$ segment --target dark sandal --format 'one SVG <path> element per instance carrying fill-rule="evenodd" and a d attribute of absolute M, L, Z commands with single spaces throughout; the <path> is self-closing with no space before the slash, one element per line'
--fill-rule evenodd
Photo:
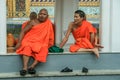
<path fill-rule="evenodd" d="M 73 72 L 73 70 L 67 67 L 63 69 L 62 68 L 61 72 Z"/>
<path fill-rule="evenodd" d="M 20 74 L 21 76 L 25 76 L 27 73 L 27 71 L 25 70 L 20 70 Z"/>
<path fill-rule="evenodd" d="M 36 74 L 36 70 L 33 68 L 29 68 L 28 71 L 29 74 Z"/>
<path fill-rule="evenodd" d="M 88 68 L 84 67 L 82 69 L 83 74 L 84 73 L 88 73 Z"/>

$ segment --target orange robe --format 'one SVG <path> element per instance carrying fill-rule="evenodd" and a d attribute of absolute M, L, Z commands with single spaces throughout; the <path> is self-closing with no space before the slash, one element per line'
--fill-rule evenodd
<path fill-rule="evenodd" d="M 73 36 L 75 40 L 75 44 L 73 44 L 71 45 L 69 50 L 71 51 L 69 52 L 75 52 L 79 50 L 81 48 L 90 49 L 95 47 L 91 44 L 90 39 L 90 32 L 96 33 L 96 29 L 92 26 L 93 25 L 85 20 L 82 22 L 82 25 L 76 29 L 72 31 Z"/>
<path fill-rule="evenodd" d="M 25 21 L 22 25 L 22 29 L 24 29 L 24 28 L 28 23 L 30 21 Z"/>
<path fill-rule="evenodd" d="M 46 60 L 48 53 L 48 48 L 54 44 L 54 36 L 52 24 L 50 20 L 49 19 L 45 22 L 40 24 L 38 24 L 33 27 L 32 28 L 28 33 L 27 32 L 23 39 L 21 43 L 21 44 L 20 48 L 16 50 L 16 52 L 17 54 L 31 56 L 35 59 L 40 62 L 46 62 Z"/>

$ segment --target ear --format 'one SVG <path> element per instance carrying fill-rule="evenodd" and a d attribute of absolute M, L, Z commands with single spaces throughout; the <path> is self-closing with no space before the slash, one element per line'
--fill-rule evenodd
<path fill-rule="evenodd" d="M 49 15 L 46 16 L 49 17 Z"/>

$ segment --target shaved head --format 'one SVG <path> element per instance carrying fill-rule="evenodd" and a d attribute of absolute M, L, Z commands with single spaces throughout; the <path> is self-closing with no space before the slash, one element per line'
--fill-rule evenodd
<path fill-rule="evenodd" d="M 48 16 L 48 12 L 47 9 L 44 8 L 40 10 L 39 13 L 43 11 L 45 11 L 47 14 Z"/>
<path fill-rule="evenodd" d="M 38 16 L 38 20 L 41 22 L 43 22 L 47 20 L 48 18 L 48 13 L 47 9 L 44 8 L 40 10 Z"/>

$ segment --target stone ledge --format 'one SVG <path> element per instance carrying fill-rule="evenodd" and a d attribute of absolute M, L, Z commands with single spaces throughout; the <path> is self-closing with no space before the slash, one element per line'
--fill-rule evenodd
<path fill-rule="evenodd" d="M 57 72 L 53 71 L 55 72 L 38 72 L 37 74 L 33 75 L 28 74 L 25 76 L 20 76 L 18 72 L 4 73 L 0 73 L 0 79 L 3 78 L 13 78 L 26 77 L 58 77 L 62 76 L 60 77 L 65 76 L 93 76 L 106 75 L 120 75 L 120 70 L 89 70 L 88 73 L 82 73 L 82 71 L 80 70 L 75 70 L 77 71 L 69 72 L 61 72 L 55 71 Z"/>
<path fill-rule="evenodd" d="M 91 52 L 77 52 L 73 53 L 69 52 L 65 52 L 61 53 L 47 53 L 50 55 L 75 55 L 88 54 L 93 53 Z M 98 52 L 101 54 L 120 54 L 120 52 Z M 9 53 L 3 54 L 5 53 L 0 53 L 0 55 L 8 56 L 11 55 L 17 55 L 15 52 L 13 53 Z"/>

